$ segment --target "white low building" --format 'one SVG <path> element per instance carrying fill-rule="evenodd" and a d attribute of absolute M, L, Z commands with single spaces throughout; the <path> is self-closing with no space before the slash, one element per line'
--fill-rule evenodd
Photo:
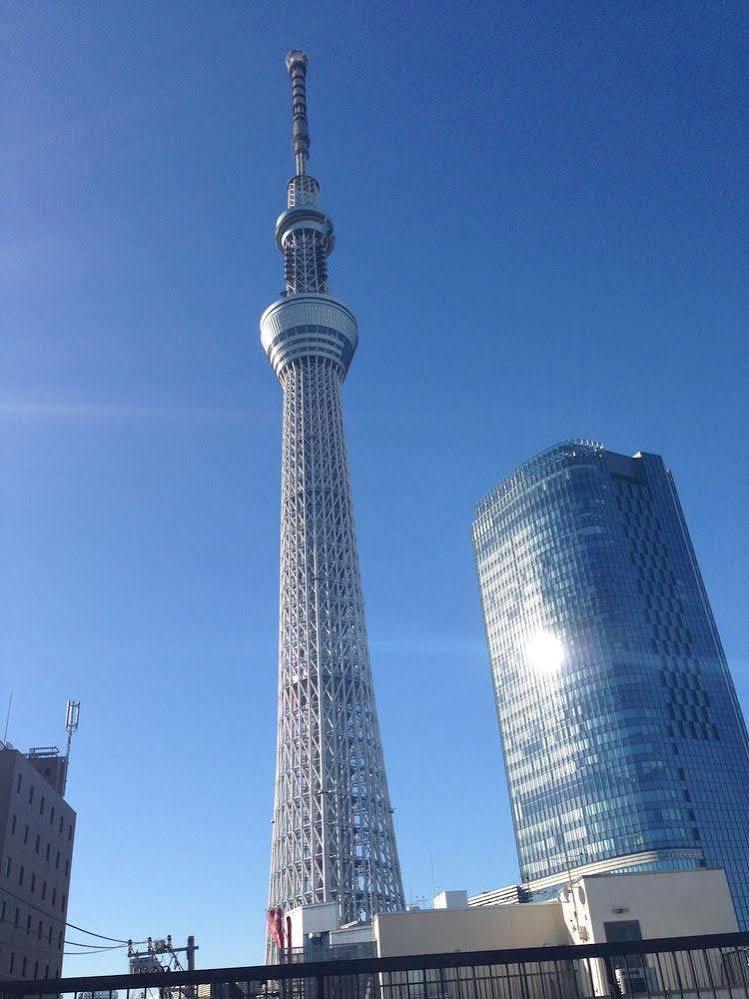
<path fill-rule="evenodd" d="M 488 906 L 484 907 L 438 908 L 409 912 L 380 914 L 374 918 L 374 934 L 378 957 L 385 957 L 437 953 L 482 951 L 568 944 L 570 940 L 560 901 L 533 904 Z"/>
<path fill-rule="evenodd" d="M 737 932 L 739 928 L 724 871 L 720 869 L 702 869 L 695 871 L 598 875 L 581 879 L 560 893 L 562 911 L 572 943 L 593 943 L 699 935 L 708 933 Z"/>
<path fill-rule="evenodd" d="M 599 874 L 582 877 L 563 888 L 558 899 L 535 902 L 469 905 L 466 891 L 444 891 L 434 898 L 434 908 L 379 914 L 372 925 L 354 924 L 338 926 L 336 903 L 309 906 L 289 912 L 293 949 L 303 948 L 305 960 L 345 959 L 354 957 L 407 958 L 433 954 L 474 953 L 637 941 L 736 933 L 738 925 L 725 874 L 720 868 L 658 873 Z M 558 992 L 596 996 L 678 993 L 682 999 L 698 999 L 710 982 L 714 999 L 731 999 L 730 985 L 748 981 L 747 951 L 734 942 L 725 949 L 695 950 L 681 970 L 671 954 L 623 954 L 614 948 L 606 958 L 582 950 L 578 961 L 550 960 L 538 955 L 531 960 L 532 972 L 519 972 L 511 954 L 492 960 L 500 967 L 514 967 L 513 980 L 517 985 L 522 977 L 523 999 L 547 999 Z M 501 999 L 509 971 L 482 980 L 481 990 L 471 970 L 471 963 L 482 964 L 480 957 L 454 971 L 443 995 L 482 999 Z M 390 999 L 420 999 L 424 972 L 408 970 L 389 972 L 386 984 Z"/>
<path fill-rule="evenodd" d="M 726 878 L 722 868 L 658 873 L 602 874 L 585 877 L 561 891 L 560 899 L 533 903 L 468 906 L 465 892 L 445 892 L 435 898 L 435 909 L 377 915 L 373 925 L 378 957 L 445 952 L 493 950 L 641 939 L 652 939 L 738 931 L 738 925 Z"/>
<path fill-rule="evenodd" d="M 372 925 L 339 926 L 335 902 L 294 909 L 289 914 L 293 948 L 303 948 L 309 960 L 332 950 L 342 957 L 365 956 L 368 944 L 378 957 L 499 950 L 663 938 L 737 932 L 738 925 L 726 878 L 722 868 L 658 873 L 600 874 L 584 877 L 562 889 L 559 899 L 515 904 L 469 905 L 466 891 L 446 891 L 435 896 L 434 908 L 379 914 Z"/>

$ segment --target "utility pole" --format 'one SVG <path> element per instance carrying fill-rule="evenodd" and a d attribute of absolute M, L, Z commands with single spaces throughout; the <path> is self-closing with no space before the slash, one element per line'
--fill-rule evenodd
<path fill-rule="evenodd" d="M 195 970 L 195 952 L 197 948 L 195 944 L 195 939 L 194 935 L 189 935 L 187 938 L 187 945 L 185 949 L 186 953 L 187 966 L 187 970 L 191 971 Z"/>
<path fill-rule="evenodd" d="M 133 944 L 132 940 L 128 941 L 128 957 L 130 961 L 131 974 L 138 973 L 163 970 L 180 971 L 186 970 L 191 971 L 195 970 L 195 953 L 199 948 L 195 943 L 194 935 L 188 936 L 186 947 L 173 947 L 171 933 L 163 938 L 148 937 L 146 943 L 146 951 L 137 950 Z M 183 967 L 177 955 L 185 952 L 187 968 Z"/>

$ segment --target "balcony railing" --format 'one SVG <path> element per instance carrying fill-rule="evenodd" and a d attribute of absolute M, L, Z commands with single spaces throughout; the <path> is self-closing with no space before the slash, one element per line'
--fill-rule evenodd
<path fill-rule="evenodd" d="M 378 958 L 367 958 L 260 966 L 47 980 L 0 981 L 0 996 L 5 999 L 57 996 L 72 999 L 579 999 L 636 996 L 661 999 L 749 999 L 749 933 L 734 933 L 630 942 Z"/>

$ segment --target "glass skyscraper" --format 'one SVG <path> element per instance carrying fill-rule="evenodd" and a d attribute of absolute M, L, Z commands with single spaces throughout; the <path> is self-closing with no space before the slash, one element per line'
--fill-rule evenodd
<path fill-rule="evenodd" d="M 499 485 L 477 505 L 473 539 L 498 717 L 522 879 L 538 897 L 556 890 L 569 874 L 724 867 L 741 927 L 749 929 L 749 740 L 671 474 L 657 454 L 618 455 L 593 442 L 566 442 L 537 455 Z"/>

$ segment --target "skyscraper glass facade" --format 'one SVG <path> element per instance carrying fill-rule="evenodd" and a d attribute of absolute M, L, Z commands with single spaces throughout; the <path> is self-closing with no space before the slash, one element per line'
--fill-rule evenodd
<path fill-rule="evenodd" d="M 522 879 L 534 890 L 554 890 L 570 871 L 682 869 L 704 866 L 725 868 L 740 925 L 749 929 L 749 740 L 671 475 L 657 454 L 618 455 L 593 442 L 568 442 L 551 448 L 527 462 L 477 505 L 473 539 L 500 731 Z"/>

